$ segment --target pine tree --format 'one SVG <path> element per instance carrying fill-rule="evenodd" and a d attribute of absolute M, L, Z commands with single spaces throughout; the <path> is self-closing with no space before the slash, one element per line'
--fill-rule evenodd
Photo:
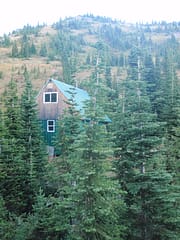
<path fill-rule="evenodd" d="M 47 48 L 45 42 L 43 45 L 42 43 L 40 50 L 39 55 L 43 57 L 46 57 L 47 55 Z"/>
<path fill-rule="evenodd" d="M 40 124 L 37 117 L 37 107 L 35 100 L 35 96 L 29 76 L 26 68 L 24 73 L 25 83 L 25 87 L 21 97 L 21 122 L 22 132 L 21 143 L 23 147 L 23 153 L 22 157 L 28 166 L 29 170 L 29 175 L 31 179 L 33 186 L 37 191 L 39 187 L 43 187 L 45 183 L 45 168 L 47 161 L 47 157 L 45 153 L 45 145 L 43 144 L 42 135 Z"/>
<path fill-rule="evenodd" d="M 33 210 L 31 215 L 28 215 L 25 219 L 21 218 L 21 220 L 19 224 L 16 228 L 16 230 L 14 238 L 16 240 L 40 240 L 45 239 L 58 240 L 56 239 L 62 240 L 69 239 L 68 236 L 68 232 L 70 232 L 69 228 L 70 224 L 67 224 L 68 221 L 67 216 L 68 216 L 66 212 L 62 203 L 62 199 L 51 196 L 51 195 L 47 196 L 44 194 L 42 190 L 40 190 L 36 197 L 35 203 L 33 206 Z"/>
<path fill-rule="evenodd" d="M 21 142 L 22 135 L 21 134 L 22 127 L 21 122 L 20 108 L 19 99 L 17 93 L 17 88 L 15 83 L 12 79 L 7 87 L 7 89 L 3 95 L 4 101 L 3 124 L 3 136 L 1 146 L 1 154 L 0 156 L 2 171 L 1 173 L 3 177 L 1 178 L 0 187 L 0 192 L 4 199 L 7 210 L 12 212 L 18 214 L 29 211 L 31 207 L 31 193 L 32 193 L 29 179 L 27 165 L 22 157 L 23 149 Z"/>
<path fill-rule="evenodd" d="M 117 106 L 117 113 L 114 119 L 115 131 L 115 171 L 123 189 L 127 192 L 126 199 L 125 199 L 128 207 L 129 233 L 126 239 L 149 239 L 170 239 L 177 238 L 177 230 L 176 226 L 177 220 L 176 212 L 172 206 L 176 205 L 177 197 L 176 192 L 171 185 L 172 176 L 167 173 L 163 166 L 163 158 L 159 151 L 161 148 L 161 124 L 157 120 L 156 115 L 151 112 L 151 104 L 146 92 L 146 83 L 143 81 L 140 69 L 141 64 L 140 55 L 136 59 L 138 63 L 131 65 L 135 69 L 129 70 L 129 78 L 122 84 L 122 91 Z M 163 211 L 162 215 L 157 211 L 157 207 Z M 168 206 L 171 206 L 172 210 L 168 210 Z M 135 59 L 134 54 L 131 62 Z M 166 227 L 168 222 L 170 227 Z M 163 184 L 164 188 L 161 190 Z"/>
<path fill-rule="evenodd" d="M 123 205 L 123 201 L 121 198 L 121 193 L 115 182 L 112 182 L 108 176 L 110 160 L 111 156 L 110 152 L 111 152 L 110 142 L 107 142 L 107 135 L 106 126 L 98 123 L 102 116 L 98 116 L 96 108 L 94 108 L 94 103 L 90 103 L 90 107 L 86 116 L 89 121 L 83 126 L 83 130 L 78 140 L 74 143 L 75 150 L 71 156 L 70 160 L 72 161 L 72 177 L 73 189 L 71 197 L 74 208 L 73 206 L 72 224 L 73 222 L 72 231 L 73 239 L 115 239 L 121 239 L 123 230 L 123 226 L 118 221 L 118 214 L 120 214 L 120 209 Z"/>
<path fill-rule="evenodd" d="M 146 54 L 144 58 L 144 70 L 142 74 L 143 76 L 144 81 L 146 81 L 146 86 L 147 95 L 148 95 L 151 102 L 152 108 L 154 111 L 155 92 L 156 94 L 157 85 L 157 81 L 155 71 L 155 67 L 154 65 L 152 56 L 150 54 Z"/>
<path fill-rule="evenodd" d="M 17 41 L 13 42 L 12 48 L 11 57 L 15 57 L 14 58 L 19 56 L 18 47 L 17 46 L 17 42 L 15 42 Z"/>
<path fill-rule="evenodd" d="M 132 203 L 129 208 L 129 216 L 131 216 L 133 227 L 130 232 L 128 239 L 140 239 L 144 240 L 157 239 L 179 239 L 179 221 L 178 217 L 179 213 L 178 198 L 178 192 L 172 184 L 172 176 L 164 169 L 159 164 L 158 168 L 152 169 L 143 174 L 135 174 L 133 183 L 129 184 L 129 188 L 131 193 L 134 198 Z"/>
<path fill-rule="evenodd" d="M 171 52 L 167 52 L 163 62 L 162 76 L 160 84 L 160 87 L 162 91 L 162 99 L 161 103 L 159 107 L 158 116 L 160 121 L 165 122 L 164 131 L 164 140 L 166 151 L 166 160 L 167 170 L 170 172 L 174 172 L 175 168 L 176 170 L 177 157 L 175 153 L 176 151 L 173 147 L 174 142 L 173 138 L 174 139 L 176 135 L 174 131 L 179 125 L 179 116 L 180 90 L 178 80 L 175 69 L 173 65 L 173 57 Z"/>
<path fill-rule="evenodd" d="M 3 199 L 0 194 L 0 239 L 3 240 L 13 239 L 15 230 L 15 225 L 13 221 L 12 219 L 11 221 L 11 216 L 5 206 L 5 203 Z"/>
<path fill-rule="evenodd" d="M 50 161 L 47 166 L 48 172 L 48 187 L 46 193 L 51 194 L 54 204 L 51 211 L 54 211 L 54 216 L 52 216 L 54 219 L 57 218 L 52 228 L 59 229 L 59 233 L 57 230 L 54 230 L 54 234 L 61 234 L 62 239 L 66 239 L 66 235 L 69 236 L 72 230 L 72 221 L 73 203 L 71 199 L 71 195 L 73 188 L 72 178 L 72 174 L 73 170 L 72 161 L 69 156 L 74 152 L 73 144 L 78 138 L 79 134 L 82 130 L 82 124 L 79 113 L 76 109 L 76 104 L 74 100 L 75 95 L 74 88 L 72 88 L 69 93 L 71 98 L 67 100 L 68 108 L 69 109 L 65 110 L 58 122 L 56 130 L 57 132 L 55 140 L 54 139 L 56 156 L 52 161 Z"/>
<path fill-rule="evenodd" d="M 34 43 L 35 42 L 32 42 L 30 48 L 30 53 L 31 55 L 35 55 L 37 51 L 36 52 L 36 47 Z"/>

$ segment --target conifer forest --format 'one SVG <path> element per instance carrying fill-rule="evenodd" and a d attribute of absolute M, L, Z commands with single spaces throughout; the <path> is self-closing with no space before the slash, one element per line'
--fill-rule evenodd
<path fill-rule="evenodd" d="M 180 69 L 180 22 L 157 22 L 132 24 L 104 17 L 89 15 L 61 19 L 51 26 L 43 25 L 32 26 L 28 25 L 0 37 L 0 240 L 180 240 L 180 234 Z M 54 158 L 49 159 L 38 115 L 36 96 L 44 84 L 50 77 L 86 90 L 91 98 L 85 105 L 84 114 L 89 121 L 83 123 L 81 116 L 75 109 L 73 99 L 69 99 L 69 108 L 61 117 L 58 122 L 58 130 L 54 139 L 54 144 L 58 153 Z M 108 124 L 99 124 L 104 115 L 111 120 Z"/>

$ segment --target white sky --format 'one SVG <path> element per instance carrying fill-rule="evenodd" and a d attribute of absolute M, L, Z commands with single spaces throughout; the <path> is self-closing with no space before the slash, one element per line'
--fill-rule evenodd
<path fill-rule="evenodd" d="M 109 17 L 127 21 L 128 22 L 150 22 L 153 20 L 160 21 L 164 20 L 168 22 L 171 21 L 180 21 L 180 0 L 1 0 L 0 9 L 0 35 L 7 33 L 22 27 L 28 24 L 36 26 L 39 23 L 44 23 L 51 24 L 58 21 L 61 18 L 86 14 L 91 13 L 96 16 L 97 15 Z"/>

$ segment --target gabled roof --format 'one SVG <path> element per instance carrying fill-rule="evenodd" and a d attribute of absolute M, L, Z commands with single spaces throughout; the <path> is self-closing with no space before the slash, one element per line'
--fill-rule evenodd
<path fill-rule="evenodd" d="M 90 100 L 90 97 L 88 93 L 84 90 L 77 87 L 75 87 L 72 85 L 67 84 L 58 80 L 53 79 L 49 79 L 44 86 L 44 87 L 47 86 L 48 83 L 54 83 L 62 94 L 64 95 L 67 100 L 70 100 L 72 98 L 72 94 L 73 92 L 74 101 L 76 110 L 80 112 L 83 116 L 84 114 L 84 109 L 86 102 L 86 101 Z M 102 123 L 111 123 L 111 119 L 106 115 L 99 121 Z M 88 117 L 83 120 L 89 121 Z M 43 87 L 41 90 L 42 91 Z"/>
<path fill-rule="evenodd" d="M 75 94 L 74 95 L 74 102 L 76 105 L 76 110 L 80 111 L 81 113 L 83 110 L 83 106 L 84 108 L 85 101 L 90 100 L 90 97 L 88 93 L 84 90 L 73 86 L 60 81 L 54 79 L 50 79 L 49 81 L 53 82 L 63 94 L 68 100 L 73 97 L 72 96 L 71 93 Z"/>

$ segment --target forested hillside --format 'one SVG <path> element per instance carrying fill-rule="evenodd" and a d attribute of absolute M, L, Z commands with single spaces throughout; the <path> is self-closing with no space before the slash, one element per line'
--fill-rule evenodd
<path fill-rule="evenodd" d="M 180 22 L 167 23 L 163 22 L 154 22 L 146 24 L 130 24 L 120 21 L 98 16 L 86 15 L 73 18 L 62 19 L 50 26 L 42 25 L 34 26 L 27 26 L 0 37 L 0 150 L 0 239 L 5 240 L 13 239 L 18 240 L 81 240 L 159 240 L 180 239 L 179 184 L 180 128 Z M 37 116 L 36 101 L 36 95 L 44 83 L 50 77 L 87 90 L 91 97 L 91 101 L 87 102 L 85 113 L 90 122 L 82 125 L 80 117 L 75 110 L 73 99 L 69 100 L 70 107 L 59 122 L 58 134 L 54 141 L 60 155 L 49 161 L 43 141 L 41 129 Z M 113 121 L 106 125 L 98 124 L 99 120 L 106 115 Z"/>

